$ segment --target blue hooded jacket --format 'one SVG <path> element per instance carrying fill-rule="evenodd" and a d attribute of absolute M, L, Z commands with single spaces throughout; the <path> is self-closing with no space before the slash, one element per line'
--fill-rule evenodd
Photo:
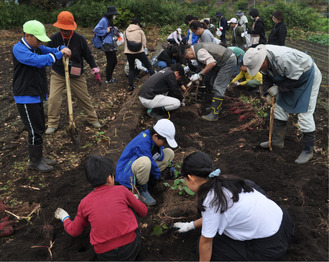
<path fill-rule="evenodd" d="M 101 37 L 103 43 L 105 43 L 113 45 L 114 49 L 116 47 L 115 43 L 113 39 L 114 35 L 117 34 L 117 30 L 115 26 L 111 28 L 109 33 L 108 34 L 107 29 L 109 25 L 109 21 L 106 16 L 102 17 L 98 24 L 95 26 L 94 31 L 95 35 L 97 35 Z"/>
<path fill-rule="evenodd" d="M 144 156 L 148 157 L 151 161 L 151 169 L 150 173 L 156 178 L 154 179 L 159 179 L 161 175 L 161 171 L 152 156 L 152 149 L 156 146 L 153 140 L 149 130 L 147 130 L 142 132 L 129 142 L 122 153 L 117 163 L 115 181 L 131 189 L 131 178 L 134 185 L 136 184 L 135 178 L 132 172 L 131 167 L 132 163 L 138 158 Z M 163 151 L 164 147 L 160 147 L 159 150 L 160 156 L 155 160 L 162 161 L 164 157 Z"/>

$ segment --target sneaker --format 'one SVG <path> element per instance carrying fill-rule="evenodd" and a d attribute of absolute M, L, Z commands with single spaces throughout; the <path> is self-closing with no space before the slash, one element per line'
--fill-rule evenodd
<path fill-rule="evenodd" d="M 45 134 L 49 135 L 54 134 L 54 132 L 57 130 L 55 128 L 49 127 L 48 127 L 45 132 Z"/>
<path fill-rule="evenodd" d="M 163 119 L 163 117 L 156 111 L 160 111 L 156 109 L 149 109 L 148 108 L 147 113 L 151 118 L 155 118 L 157 120 Z"/>
<path fill-rule="evenodd" d="M 118 81 L 117 79 L 113 78 L 111 79 L 106 81 L 106 84 L 115 83 L 119 82 Z"/>
<path fill-rule="evenodd" d="M 129 92 L 131 92 L 137 87 L 133 86 L 130 86 L 128 89 Z"/>
<path fill-rule="evenodd" d="M 96 122 L 91 123 L 92 126 L 96 128 L 100 128 L 101 126 L 101 125 L 98 121 L 94 121 Z"/>

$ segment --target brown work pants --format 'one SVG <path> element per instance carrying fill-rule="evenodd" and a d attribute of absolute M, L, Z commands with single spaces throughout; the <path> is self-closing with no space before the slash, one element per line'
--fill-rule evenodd
<path fill-rule="evenodd" d="M 64 89 L 66 93 L 66 86 L 65 77 L 58 74 L 53 70 L 51 71 L 50 86 L 50 92 L 48 100 L 48 127 L 51 127 L 57 129 L 59 123 L 60 115 L 62 100 L 62 96 Z M 91 101 L 91 97 L 88 93 L 86 80 L 84 75 L 79 76 L 81 77 L 76 78 L 70 77 L 70 84 L 71 90 L 73 94 L 77 99 L 80 106 L 88 116 L 88 121 L 90 124 L 98 120 L 96 113 Z"/>

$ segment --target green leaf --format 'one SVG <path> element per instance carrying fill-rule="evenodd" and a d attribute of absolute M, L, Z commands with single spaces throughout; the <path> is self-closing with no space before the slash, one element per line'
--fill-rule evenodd
<path fill-rule="evenodd" d="M 162 226 L 163 229 L 168 229 L 168 226 L 164 224 Z"/>
<path fill-rule="evenodd" d="M 189 187 L 184 187 L 185 192 L 190 195 L 194 195 L 195 193 L 188 188 Z"/>
<path fill-rule="evenodd" d="M 170 187 L 170 184 L 166 182 L 162 184 L 164 184 L 164 186 L 169 187 Z"/>
<path fill-rule="evenodd" d="M 160 225 L 156 225 L 153 229 L 153 233 L 155 236 L 159 236 L 159 235 L 163 234 L 163 231 L 161 226 Z"/>

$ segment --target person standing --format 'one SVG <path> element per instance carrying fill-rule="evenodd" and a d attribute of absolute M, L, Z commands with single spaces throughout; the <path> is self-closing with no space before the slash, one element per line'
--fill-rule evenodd
<path fill-rule="evenodd" d="M 287 28 L 285 22 L 284 24 L 284 19 L 283 15 L 281 11 L 278 10 L 273 13 L 272 19 L 275 24 L 268 38 L 268 44 L 284 46 L 287 34 Z"/>
<path fill-rule="evenodd" d="M 87 115 L 89 124 L 96 128 L 100 128 L 101 126 L 94 108 L 91 101 L 91 97 L 88 93 L 83 60 L 85 59 L 90 66 L 91 71 L 94 75 L 97 82 L 101 83 L 101 79 L 99 73 L 99 69 L 96 64 L 93 56 L 86 40 L 83 36 L 76 32 L 77 24 L 75 23 L 73 15 L 67 11 L 63 11 L 58 14 L 57 21 L 53 26 L 59 28 L 61 30 L 50 37 L 51 41 L 47 46 L 55 48 L 62 45 L 67 46 L 72 52 L 69 62 L 70 86 L 74 95 L 75 95 L 81 108 L 84 110 Z M 48 127 L 45 133 L 49 135 L 53 134 L 57 129 L 59 124 L 63 92 L 66 88 L 65 71 L 63 61 L 60 60 L 55 62 L 52 66 L 50 81 L 50 92 L 48 104 Z"/>
<path fill-rule="evenodd" d="M 247 18 L 241 10 L 240 10 L 236 13 L 236 17 L 237 15 L 239 19 L 238 18 L 238 22 L 239 26 L 241 26 L 245 32 L 246 31 L 248 30 L 248 20 Z"/>
<path fill-rule="evenodd" d="M 236 18 L 231 18 L 228 22 L 233 31 L 232 42 L 232 46 L 236 46 L 242 49 L 245 49 L 246 45 L 246 41 L 245 37 L 243 37 L 240 35 L 244 33 L 244 31 L 242 27 L 238 25 L 238 22 Z"/>
<path fill-rule="evenodd" d="M 222 108 L 222 104 L 224 99 L 224 95 L 231 78 L 234 72 L 234 69 L 237 63 L 236 57 L 232 50 L 229 49 L 215 43 L 199 43 L 186 49 L 185 57 L 189 59 L 196 59 L 202 70 L 198 73 L 191 76 L 190 80 L 193 81 L 201 80 L 203 76 L 212 71 L 212 75 L 211 84 L 213 88 L 214 95 L 212 100 L 211 111 L 208 115 L 201 116 L 204 119 L 210 121 L 218 121 L 218 115 Z"/>
<path fill-rule="evenodd" d="M 220 41 L 216 38 L 214 36 L 209 30 L 204 28 L 204 23 L 202 23 L 196 20 L 195 20 L 191 22 L 189 26 L 193 33 L 199 37 L 199 41 L 202 42 L 213 42 L 219 44 Z"/>
<path fill-rule="evenodd" d="M 63 55 L 70 56 L 72 51 L 63 45 L 58 48 L 50 48 L 42 45 L 42 42 L 49 42 L 50 40 L 46 34 L 45 26 L 37 20 L 30 20 L 23 24 L 23 38 L 13 48 L 13 62 L 14 66 L 13 83 L 13 92 L 15 101 L 22 121 L 28 133 L 29 168 L 37 170 L 41 172 L 48 172 L 53 170 L 56 161 L 43 157 L 43 136 L 45 129 L 45 120 L 43 104 L 48 98 L 46 67 L 51 65 L 58 60 L 62 59 Z"/>
<path fill-rule="evenodd" d="M 102 38 L 103 43 L 101 48 L 105 53 L 107 62 L 106 69 L 106 84 L 115 83 L 119 80 L 113 78 L 113 72 L 117 63 L 116 46 L 114 38 L 118 36 L 118 28 L 114 26 L 114 20 L 119 14 L 114 6 L 107 7 L 107 11 L 101 19 L 94 29 L 94 33 Z"/>
<path fill-rule="evenodd" d="M 174 222 L 173 227 L 178 229 L 178 233 L 184 233 L 197 228 L 201 228 L 201 236 L 199 240 L 199 261 L 278 261 L 282 259 L 286 253 L 294 235 L 294 224 L 287 210 L 277 204 L 266 196 L 265 192 L 260 186 L 249 180 L 235 175 L 228 175 L 222 174 L 208 154 L 201 152 L 194 152 L 186 157 L 183 161 L 181 172 L 188 188 L 198 194 L 198 210 L 202 217 L 194 221 L 186 222 Z"/>
<path fill-rule="evenodd" d="M 248 34 L 252 35 L 251 36 L 251 47 L 255 47 L 259 44 L 266 44 L 265 29 L 265 24 L 262 18 L 260 16 L 259 18 L 259 13 L 257 9 L 255 8 L 249 12 L 249 14 L 253 20 L 251 28 L 248 30 Z"/>
<path fill-rule="evenodd" d="M 133 91 L 135 88 L 133 81 L 135 77 L 135 70 L 134 72 L 135 64 L 135 58 L 141 61 L 147 69 L 152 76 L 155 73 L 153 68 L 145 53 L 146 43 L 146 38 L 144 33 L 141 27 L 140 22 L 138 18 L 133 18 L 130 23 L 130 24 L 124 33 L 125 44 L 124 45 L 124 52 L 127 57 L 129 65 L 129 91 Z M 128 45 L 128 41 L 132 41 L 136 43 L 140 43 L 140 49 L 136 51 L 130 50 Z"/>
<path fill-rule="evenodd" d="M 219 19 L 218 29 L 222 27 L 221 32 L 220 41 L 221 39 L 221 44 L 226 47 L 226 37 L 227 23 L 226 19 L 220 11 L 219 10 L 216 14 L 216 15 Z"/>
<path fill-rule="evenodd" d="M 255 48 L 250 48 L 245 54 L 243 60 L 244 64 L 247 68 L 248 72 L 251 76 L 255 75 L 258 71 L 262 71 L 263 75 L 263 91 L 268 103 L 276 96 L 276 100 L 274 110 L 274 120 L 272 142 L 273 147 L 283 148 L 287 123 L 290 114 L 297 114 L 299 128 L 303 134 L 302 139 L 302 152 L 294 162 L 298 164 L 304 164 L 313 158 L 313 150 L 315 142 L 315 131 L 316 129 L 313 115 L 322 78 L 322 74 L 310 56 L 301 51 L 283 46 L 269 45 L 260 45 Z M 269 148 L 269 141 L 259 144 L 264 148 Z"/>
<path fill-rule="evenodd" d="M 187 15 L 184 21 L 187 26 L 188 26 L 188 30 L 186 38 L 187 39 L 186 43 L 189 45 L 193 45 L 197 43 L 199 39 L 199 37 L 193 33 L 189 26 L 193 20 L 198 20 L 197 18 L 191 15 Z"/>

